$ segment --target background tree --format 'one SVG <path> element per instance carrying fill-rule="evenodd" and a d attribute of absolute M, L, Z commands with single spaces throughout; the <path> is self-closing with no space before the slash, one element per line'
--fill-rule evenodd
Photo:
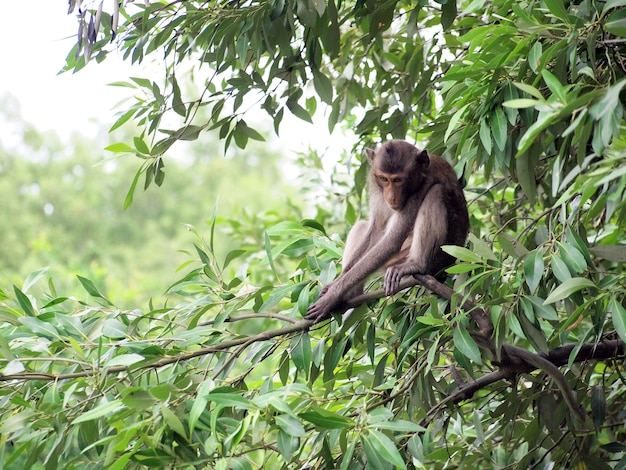
<path fill-rule="evenodd" d="M 260 2 L 158 2 L 90 10 L 79 4 L 79 41 L 67 60 L 68 71 L 105 57 L 116 46 L 129 61 L 140 62 L 154 54 L 163 65 L 160 81 L 137 78 L 123 84 L 137 90 L 137 100 L 113 125 L 114 129 L 133 119 L 143 129 L 132 144 L 115 144 L 110 150 L 135 153 L 144 161 L 131 188 L 131 196 L 140 176 L 161 184 L 164 157 L 178 140 L 195 140 L 206 130 L 217 129 L 226 147 L 264 138 L 251 127 L 250 111 L 260 108 L 270 116 L 278 133 L 287 112 L 307 122 L 323 113 L 331 130 L 339 124 L 353 133 L 357 156 L 365 145 L 390 138 L 410 138 L 451 160 L 465 179 L 473 225 L 468 249 L 457 248 L 455 295 L 425 278 L 419 280 L 440 295 L 413 289 L 383 300 L 356 299 L 353 312 L 313 331 L 301 317 L 321 285 L 334 278 L 341 253 L 341 237 L 326 235 L 337 213 L 321 202 L 315 220 L 281 220 L 252 242 L 216 258 L 214 227 L 195 243 L 200 262 L 169 290 L 186 296 L 188 301 L 143 312 L 118 310 L 92 282 L 80 277 L 81 285 L 103 306 L 96 310 L 53 295 L 42 304 L 27 295 L 37 275 L 2 296 L 4 379 L 2 436 L 10 441 L 3 454 L 4 464 L 86 465 L 93 461 L 114 469 L 126 466 L 245 468 L 480 468 L 625 467 L 623 358 L 626 336 L 624 219 L 626 174 L 623 89 L 626 84 L 626 13 L 624 0 L 567 2 L 560 0 L 518 2 L 286 1 Z M 345 190 L 345 221 L 351 223 L 358 217 L 366 167 L 346 155 L 347 169 L 354 172 L 354 191 Z M 182 94 L 182 76 L 193 77 L 198 90 Z"/>

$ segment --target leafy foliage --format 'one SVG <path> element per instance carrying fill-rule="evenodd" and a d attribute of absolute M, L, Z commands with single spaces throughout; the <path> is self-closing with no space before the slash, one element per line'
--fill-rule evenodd
<path fill-rule="evenodd" d="M 301 317 L 321 286 L 335 277 L 342 249 L 340 237 L 331 234 L 333 208 L 319 207 L 317 220 L 266 222 L 253 240 L 222 257 L 216 255 L 215 220 L 206 243 L 198 233 L 196 264 L 168 290 L 188 300 L 144 311 L 116 309 L 93 281 L 78 279 L 97 306 L 84 305 L 52 293 L 40 300 L 28 292 L 43 273 L 36 273 L 21 286 L 2 291 L 0 350 L 4 359 L 2 405 L 3 466 L 127 467 L 292 468 L 545 468 L 560 467 L 626 468 L 624 432 L 626 311 L 624 304 L 626 137 L 624 122 L 626 44 L 624 1 L 562 1 L 335 2 L 277 0 L 264 2 L 158 2 L 121 8 L 115 46 L 134 63 L 156 53 L 165 63 L 163 81 L 136 78 L 122 84 L 139 92 L 136 103 L 120 116 L 114 128 L 134 119 L 144 129 L 131 145 L 112 148 L 138 154 L 145 162 L 139 174 L 157 183 L 165 154 L 178 140 L 195 140 L 203 131 L 216 128 L 227 146 L 261 138 L 246 113 L 260 106 L 271 118 L 277 133 L 287 113 L 308 122 L 325 110 L 329 128 L 346 125 L 364 145 L 383 138 L 412 138 L 452 161 L 467 183 L 473 225 L 467 248 L 451 248 L 460 261 L 454 268 L 456 294 L 444 299 L 417 288 L 359 306 L 327 325 L 312 329 Z M 103 29 L 87 36 L 91 59 L 105 58 L 116 13 L 100 12 Z M 354 192 L 346 191 L 346 220 L 355 221 L 366 168 L 356 162 Z M 488 314 L 495 330 L 487 339 L 477 333 L 468 298 Z M 87 64 L 82 42 L 68 57 L 68 71 Z M 195 76 L 199 92 L 182 95 L 182 68 Z M 575 393 L 577 404 L 567 403 L 565 389 Z"/>

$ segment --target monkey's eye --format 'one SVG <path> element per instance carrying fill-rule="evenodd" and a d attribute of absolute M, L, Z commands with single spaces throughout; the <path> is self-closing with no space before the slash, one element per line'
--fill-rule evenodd
<path fill-rule="evenodd" d="M 403 180 L 400 178 L 396 178 L 392 180 L 395 185 L 399 185 L 403 183 Z"/>

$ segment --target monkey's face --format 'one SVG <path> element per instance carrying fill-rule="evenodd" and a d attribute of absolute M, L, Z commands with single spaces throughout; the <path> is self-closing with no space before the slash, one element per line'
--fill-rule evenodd
<path fill-rule="evenodd" d="M 395 211 L 400 210 L 404 207 L 407 199 L 405 190 L 407 181 L 405 174 L 390 174 L 379 171 L 375 173 L 376 183 L 383 193 L 383 197 L 389 208 Z"/>

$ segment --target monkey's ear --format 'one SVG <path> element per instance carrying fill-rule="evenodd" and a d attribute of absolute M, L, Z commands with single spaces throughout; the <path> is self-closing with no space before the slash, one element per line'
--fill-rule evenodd
<path fill-rule="evenodd" d="M 422 150 L 418 150 L 418 153 L 416 158 L 419 166 L 420 166 L 425 169 L 429 167 L 430 163 L 430 158 L 428 153 L 426 149 Z"/>
<path fill-rule="evenodd" d="M 368 158 L 370 164 L 372 164 L 374 159 L 375 154 L 375 150 L 368 148 L 366 148 L 366 154 Z"/>

